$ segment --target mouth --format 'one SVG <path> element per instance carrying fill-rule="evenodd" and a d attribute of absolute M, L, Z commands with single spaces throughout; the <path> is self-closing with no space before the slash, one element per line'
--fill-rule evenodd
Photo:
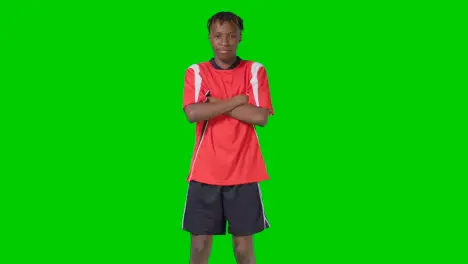
<path fill-rule="evenodd" d="M 218 50 L 218 52 L 222 54 L 226 54 L 231 52 L 231 50 Z"/>

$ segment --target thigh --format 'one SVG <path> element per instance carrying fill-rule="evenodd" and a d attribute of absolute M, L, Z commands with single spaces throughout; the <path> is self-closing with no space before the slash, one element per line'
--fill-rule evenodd
<path fill-rule="evenodd" d="M 183 219 L 183 224 L 182 228 L 194 235 L 216 235 L 225 234 L 226 228 L 226 221 L 223 212 L 221 187 L 217 186 L 209 185 L 197 182 L 191 181 L 189 185 Z"/>
<path fill-rule="evenodd" d="M 225 215 L 229 225 L 228 232 L 235 236 L 249 236 L 269 228 L 269 224 L 266 217 L 262 200 L 260 187 L 258 183 L 252 183 L 248 184 L 238 185 L 224 188 L 223 193 L 223 202 Z"/>

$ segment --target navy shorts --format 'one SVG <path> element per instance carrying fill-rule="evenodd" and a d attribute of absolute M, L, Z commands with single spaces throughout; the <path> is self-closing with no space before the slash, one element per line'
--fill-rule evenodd
<path fill-rule="evenodd" d="M 225 235 L 228 224 L 228 233 L 234 236 L 246 236 L 256 234 L 270 227 L 265 215 L 259 183 L 253 183 L 231 186 L 220 186 L 210 185 L 194 181 L 190 181 L 185 205 L 182 229 L 194 235 Z"/>

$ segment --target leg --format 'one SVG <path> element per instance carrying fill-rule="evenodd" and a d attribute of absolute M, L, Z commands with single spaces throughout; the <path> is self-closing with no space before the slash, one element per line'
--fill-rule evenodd
<path fill-rule="evenodd" d="M 233 236 L 233 241 L 235 257 L 238 264 L 256 264 L 255 260 L 253 242 L 253 236 Z"/>
<path fill-rule="evenodd" d="M 212 235 L 224 235 L 226 231 L 226 221 L 224 217 L 221 193 L 221 187 L 209 185 L 192 181 L 189 185 L 183 219 L 183 229 L 191 234 L 190 264 L 207 264 L 211 250 L 212 240 Z"/>
<path fill-rule="evenodd" d="M 208 264 L 208 261 L 211 250 L 212 244 L 212 236 L 202 235 L 191 235 L 191 245 L 190 260 L 190 264 Z"/>
<path fill-rule="evenodd" d="M 270 227 L 265 215 L 263 204 L 258 183 L 252 183 L 228 187 L 223 190 L 223 200 L 225 213 L 226 217 L 229 222 L 229 233 L 233 235 L 233 241 L 235 254 L 238 264 L 248 264 L 255 263 L 253 240 L 253 235 L 261 232 Z"/>

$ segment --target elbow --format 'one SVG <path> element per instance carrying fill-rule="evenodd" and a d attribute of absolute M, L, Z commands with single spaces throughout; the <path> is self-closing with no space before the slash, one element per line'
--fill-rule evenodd
<path fill-rule="evenodd" d="M 261 127 L 263 127 L 267 124 L 268 118 L 268 116 L 262 115 L 258 115 L 255 120 L 255 124 Z"/>
<path fill-rule="evenodd" d="M 197 122 L 197 120 L 195 116 L 193 115 L 187 115 L 187 119 L 189 123 L 193 123 Z"/>
<path fill-rule="evenodd" d="M 188 122 L 191 123 L 197 122 L 196 114 L 196 110 L 195 112 L 191 107 L 187 107 L 185 110 L 185 112 Z"/>
<path fill-rule="evenodd" d="M 266 126 L 270 113 L 268 109 L 264 109 L 263 107 L 262 111 L 257 112 L 257 114 L 255 116 L 255 124 L 262 127 Z"/>

